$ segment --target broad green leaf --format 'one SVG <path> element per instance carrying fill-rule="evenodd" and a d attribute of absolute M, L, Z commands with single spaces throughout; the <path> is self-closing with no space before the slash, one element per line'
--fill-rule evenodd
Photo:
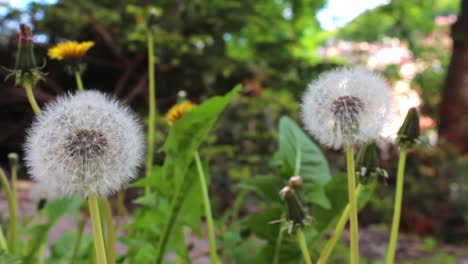
<path fill-rule="evenodd" d="M 330 202 L 325 194 L 323 186 L 331 179 L 330 173 L 327 161 L 319 148 L 299 127 L 293 120 L 285 116 L 279 120 L 279 150 L 274 159 L 282 160 L 283 170 L 287 172 L 286 179 L 293 176 L 296 164 L 296 158 L 299 147 L 300 155 L 300 171 L 299 175 L 304 178 L 304 187 L 303 191 L 306 201 L 319 205 L 325 208 L 330 208 Z"/>
<path fill-rule="evenodd" d="M 200 225 L 200 217 L 201 195 L 197 195 L 196 187 L 198 180 L 195 168 L 189 171 L 189 167 L 194 157 L 194 154 L 200 144 L 221 113 L 233 97 L 242 87 L 237 85 L 233 90 L 224 96 L 217 96 L 210 99 L 188 112 L 171 126 L 168 137 L 162 148 L 166 155 L 165 161 L 162 170 L 162 176 L 161 181 L 172 182 L 171 186 L 165 184 L 168 190 L 161 190 L 161 194 L 174 198 L 174 193 L 180 191 L 183 195 L 180 199 L 175 197 L 179 202 L 171 204 L 170 215 L 168 219 L 174 219 L 175 223 L 170 231 L 168 250 L 174 249 L 179 256 L 187 258 L 188 255 L 182 230 L 183 225 L 189 223 L 192 227 L 196 224 Z M 198 209 L 190 214 L 183 214 L 189 210 L 184 206 L 187 202 L 190 204 L 186 206 L 194 206 Z M 190 192 L 195 189 L 195 194 Z"/>
<path fill-rule="evenodd" d="M 284 116 L 279 120 L 279 147 L 278 156 L 283 162 L 283 164 L 288 172 L 293 176 L 296 160 L 297 147 L 299 147 L 301 152 L 301 157 L 300 176 L 302 176 L 306 182 L 310 181 L 320 185 L 325 185 L 331 178 L 327 161 L 320 149 L 299 127 L 293 120 L 288 117 Z"/>

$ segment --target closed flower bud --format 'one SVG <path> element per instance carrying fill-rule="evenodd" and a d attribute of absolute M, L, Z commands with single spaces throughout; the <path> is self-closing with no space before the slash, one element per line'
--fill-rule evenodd
<path fill-rule="evenodd" d="M 303 182 L 303 178 L 300 176 L 294 176 L 290 178 L 289 178 L 288 182 L 288 186 L 293 188 L 294 189 L 300 189 L 302 186 Z"/>
<path fill-rule="evenodd" d="M 158 16 L 158 12 L 156 8 L 151 8 L 150 7 L 149 12 L 147 23 L 148 28 L 151 28 L 156 25 Z"/>
<path fill-rule="evenodd" d="M 15 68 L 14 70 L 9 70 L 11 73 L 11 75 L 15 75 L 15 84 L 23 86 L 28 85 L 32 87 L 42 78 L 43 74 L 37 66 L 34 54 L 34 47 L 31 29 L 26 24 L 21 24 L 20 29 L 18 43 L 18 49 L 16 57 Z"/>
<path fill-rule="evenodd" d="M 310 218 L 307 213 L 302 203 L 296 194 L 293 188 L 286 186 L 280 192 L 281 198 L 285 201 L 286 209 L 286 220 L 288 232 L 291 233 L 296 226 L 302 227 L 308 224 L 308 219 Z"/>
<path fill-rule="evenodd" d="M 361 184 L 367 184 L 371 180 L 376 178 L 380 176 L 386 177 L 387 174 L 386 171 L 380 168 L 378 159 L 377 148 L 375 142 L 370 142 L 372 143 L 365 144 L 361 149 L 357 157 L 356 162 L 356 175 L 358 179 Z"/>
<path fill-rule="evenodd" d="M 17 166 L 19 162 L 19 158 L 17 153 L 9 153 L 8 156 L 9 162 L 11 167 L 15 167 Z"/>
<path fill-rule="evenodd" d="M 403 124 L 399 130 L 398 132 L 397 143 L 400 147 L 407 146 L 405 147 L 410 147 L 416 143 L 420 135 L 419 116 L 418 112 L 417 112 L 416 108 L 411 108 L 408 112 L 406 116 Z"/>

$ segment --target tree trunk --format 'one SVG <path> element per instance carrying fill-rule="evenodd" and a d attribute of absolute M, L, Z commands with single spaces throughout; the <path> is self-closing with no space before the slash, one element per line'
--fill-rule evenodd
<path fill-rule="evenodd" d="M 468 153 L 468 0 L 462 0 L 460 14 L 457 21 L 452 27 L 453 51 L 445 83 L 442 100 L 440 108 L 440 120 L 439 131 L 440 137 L 451 143 L 462 153 Z"/>

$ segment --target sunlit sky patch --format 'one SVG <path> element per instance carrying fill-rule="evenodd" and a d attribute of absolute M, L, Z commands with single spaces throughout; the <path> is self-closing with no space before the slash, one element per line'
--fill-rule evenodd
<path fill-rule="evenodd" d="M 390 2 L 390 0 L 328 0 L 328 1 L 324 8 L 316 14 L 322 28 L 326 30 L 333 30 L 342 27 L 348 23 L 353 19 L 365 11 Z M 33 0 L 0 0 L 0 4 L 9 4 L 14 7 L 24 9 Z M 57 0 L 40 0 L 33 2 L 47 3 L 51 4 L 57 2 Z M 0 8 L 0 14 L 5 13 L 4 8 Z M 286 17 L 289 10 L 285 10 Z"/>

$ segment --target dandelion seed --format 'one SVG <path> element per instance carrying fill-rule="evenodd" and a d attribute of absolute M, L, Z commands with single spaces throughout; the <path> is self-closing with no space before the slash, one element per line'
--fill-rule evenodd
<path fill-rule="evenodd" d="M 303 98 L 301 116 L 306 129 L 310 133 L 321 143 L 335 149 L 348 145 L 361 144 L 376 139 L 380 132 L 390 111 L 390 98 L 391 94 L 387 84 L 383 78 L 376 74 L 360 68 L 340 68 L 323 74 L 316 80 L 310 83 Z"/>
<path fill-rule="evenodd" d="M 143 145 L 143 138 L 141 127 L 129 108 L 97 91 L 86 91 L 77 94 L 60 97 L 54 102 L 47 105 L 45 110 L 35 120 L 28 134 L 26 146 L 26 157 L 27 165 L 33 178 L 40 184 L 48 184 L 58 196 L 76 195 L 86 197 L 91 194 L 106 196 L 119 190 L 136 176 L 138 167 L 142 161 Z"/>

